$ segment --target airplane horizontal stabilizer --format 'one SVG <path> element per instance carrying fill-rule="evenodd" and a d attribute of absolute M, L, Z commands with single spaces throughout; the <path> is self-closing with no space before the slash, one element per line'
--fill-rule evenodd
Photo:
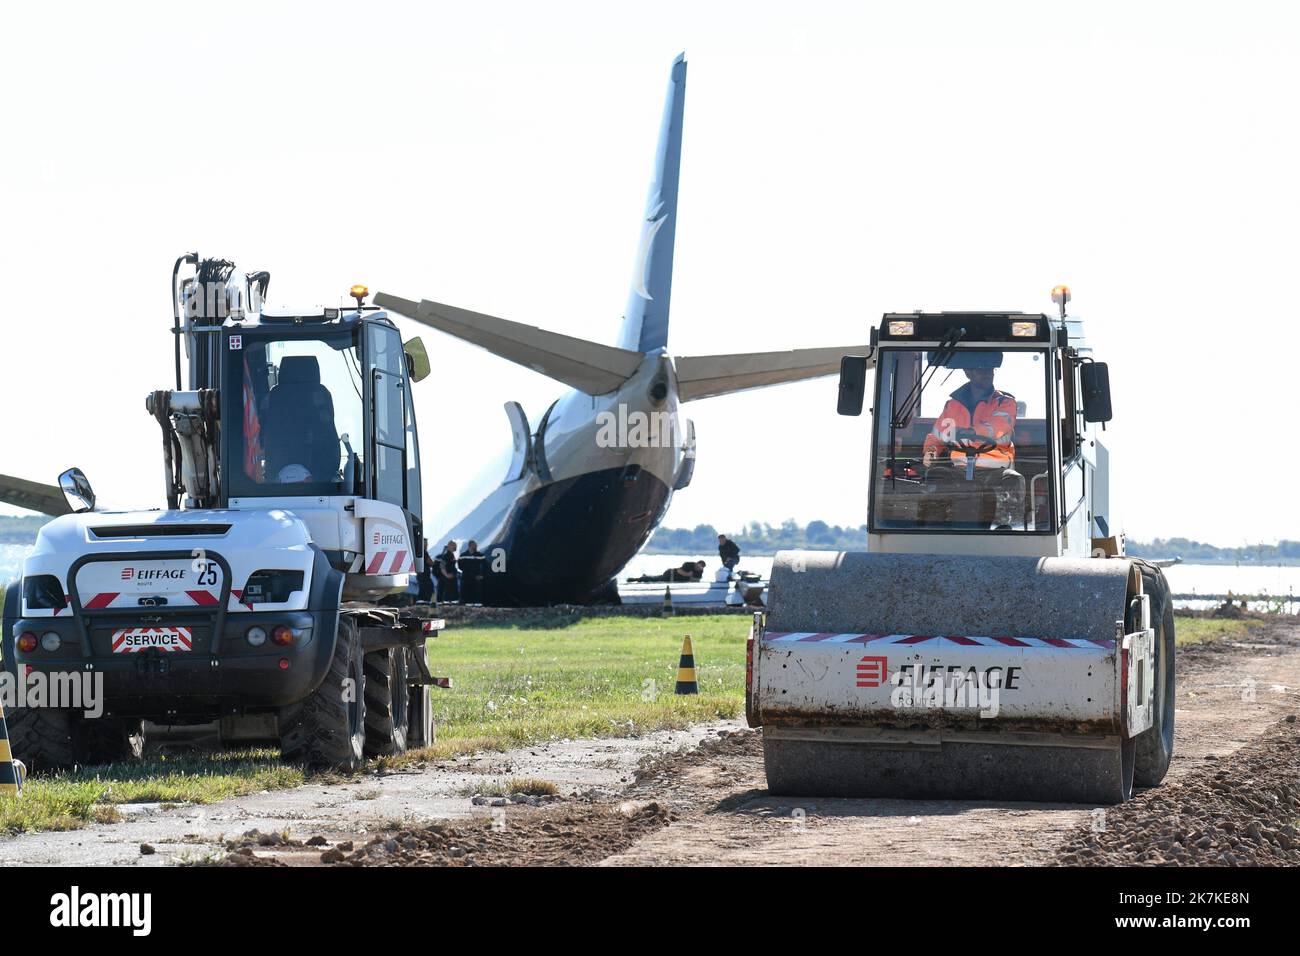
<path fill-rule="evenodd" d="M 0 475 L 0 502 L 58 517 L 72 512 L 61 489 L 55 486 L 6 475 Z"/>
<path fill-rule="evenodd" d="M 713 397 L 765 386 L 814 378 L 838 373 L 841 358 L 846 355 L 868 355 L 870 350 L 867 345 L 815 348 L 771 352 L 675 358 L 679 400 L 685 401 Z"/>
<path fill-rule="evenodd" d="M 643 358 L 638 352 L 596 343 L 507 320 L 427 300 L 413 301 L 379 292 L 373 301 L 381 307 L 479 346 L 503 358 L 531 369 L 588 394 L 597 395 L 615 390 L 637 370 Z"/>

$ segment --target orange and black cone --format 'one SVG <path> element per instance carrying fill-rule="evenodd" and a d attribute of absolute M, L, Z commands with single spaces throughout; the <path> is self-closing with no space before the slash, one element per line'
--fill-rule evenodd
<path fill-rule="evenodd" d="M 691 636 L 686 634 L 682 647 L 675 689 L 675 695 L 699 694 Z"/>
<path fill-rule="evenodd" d="M 22 773 L 11 752 L 2 703 L 0 705 L 0 795 L 18 796 L 21 792 L 22 786 Z"/>

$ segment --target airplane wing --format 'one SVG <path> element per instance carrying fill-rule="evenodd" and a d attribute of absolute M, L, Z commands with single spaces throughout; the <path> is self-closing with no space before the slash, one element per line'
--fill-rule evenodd
<path fill-rule="evenodd" d="M 9 504 L 54 516 L 72 513 L 61 489 L 57 486 L 44 484 L 16 477 L 0 474 L 0 501 Z"/>
<path fill-rule="evenodd" d="M 713 397 L 765 386 L 814 378 L 838 373 L 841 358 L 846 355 L 869 355 L 869 345 L 800 349 L 785 351 L 675 358 L 679 400 L 685 401 Z"/>
<path fill-rule="evenodd" d="M 373 299 L 376 305 L 479 346 L 501 357 L 538 372 L 588 394 L 596 395 L 614 391 L 638 369 L 644 357 L 638 352 L 609 346 L 428 300 L 416 302 L 379 292 Z"/>

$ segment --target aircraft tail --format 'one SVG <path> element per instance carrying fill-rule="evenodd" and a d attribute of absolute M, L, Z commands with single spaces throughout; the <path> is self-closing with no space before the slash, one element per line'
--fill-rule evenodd
<path fill-rule="evenodd" d="M 615 390 L 638 369 L 643 357 L 639 352 L 613 347 L 428 300 L 417 302 L 378 292 L 373 301 L 379 306 L 482 347 L 503 358 L 551 377 L 571 387 L 592 395 L 602 394 Z"/>
<path fill-rule="evenodd" d="M 7 475 L 0 475 L 0 502 L 54 516 L 58 516 L 70 513 L 71 509 L 59 487 Z"/>
<path fill-rule="evenodd" d="M 623 349 L 646 353 L 667 347 L 678 191 L 687 64 L 682 53 L 673 62 L 657 148 L 653 181 L 650 187 L 640 240 L 618 344 Z"/>
<path fill-rule="evenodd" d="M 869 345 L 801 349 L 785 351 L 675 358 L 679 400 L 685 401 L 713 397 L 776 384 L 804 380 L 838 373 L 843 355 L 869 355 Z"/>

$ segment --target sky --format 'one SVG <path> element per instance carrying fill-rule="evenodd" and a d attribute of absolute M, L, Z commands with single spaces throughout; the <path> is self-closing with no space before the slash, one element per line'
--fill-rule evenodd
<path fill-rule="evenodd" d="M 1115 417 L 1108 427 L 1116 523 L 1134 538 L 1182 535 L 1222 545 L 1300 537 L 1294 379 L 1300 299 L 1290 287 L 1300 257 L 1300 125 L 1296 121 L 1300 13 L 1285 4 L 1121 3 L 387 3 L 359 4 L 94 5 L 25 5 L 6 12 L 8 43 L 0 65 L 0 283 L 8 300 L 0 348 L 0 393 L 6 401 L 0 471 L 51 482 L 67 466 L 81 466 L 106 504 L 157 508 L 162 502 L 161 438 L 143 397 L 171 384 L 171 302 L 164 289 L 175 256 L 191 250 L 272 272 L 271 302 L 338 304 L 353 282 L 408 298 L 428 298 L 612 344 L 628 289 L 670 62 L 683 49 L 689 62 L 670 348 L 674 356 L 860 343 L 885 311 L 1002 309 L 1051 312 L 1050 288 L 1067 282 L 1096 358 L 1109 363 Z M 832 378 L 689 404 L 700 449 L 693 485 L 675 496 L 665 524 L 735 530 L 747 520 L 866 522 L 867 420 L 837 417 Z M 401 320 L 429 346 L 434 375 L 415 388 L 428 499 L 456 493 L 511 437 L 502 403 L 518 399 L 535 421 L 563 387 L 461 342 Z"/>

